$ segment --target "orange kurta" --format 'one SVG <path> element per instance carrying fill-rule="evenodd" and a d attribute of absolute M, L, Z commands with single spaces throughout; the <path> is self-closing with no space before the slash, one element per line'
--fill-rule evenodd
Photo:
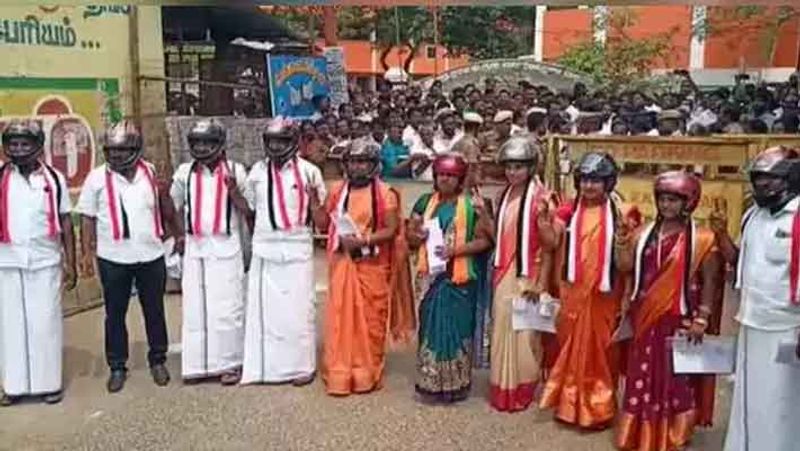
<path fill-rule="evenodd" d="M 615 416 L 615 389 L 618 363 L 611 341 L 616 324 L 624 289 L 624 282 L 618 276 L 610 293 L 599 292 L 601 273 L 600 261 L 602 236 L 601 229 L 602 207 L 585 207 L 582 231 L 576 242 L 581 248 L 582 261 L 576 263 L 581 266 L 582 277 L 573 284 L 560 278 L 559 289 L 562 305 L 557 323 L 557 334 L 560 350 L 543 390 L 540 408 L 554 408 L 556 417 L 561 421 L 587 428 L 607 426 Z M 562 243 L 556 268 L 562 268 L 564 263 L 566 243 Z"/>
<path fill-rule="evenodd" d="M 377 256 L 355 261 L 344 252 L 336 251 L 329 254 L 329 287 L 324 322 L 322 377 L 329 394 L 342 395 L 367 392 L 380 388 L 384 365 L 389 312 L 392 289 L 392 260 L 396 243 L 390 242 L 380 246 Z M 373 213 L 372 191 L 369 186 L 350 190 L 347 212 L 365 236 L 372 229 Z M 386 215 L 395 214 L 398 208 L 398 199 L 394 191 L 384 184 L 378 184 Z M 334 211 L 337 196 L 331 196 L 328 203 L 328 211 Z"/>

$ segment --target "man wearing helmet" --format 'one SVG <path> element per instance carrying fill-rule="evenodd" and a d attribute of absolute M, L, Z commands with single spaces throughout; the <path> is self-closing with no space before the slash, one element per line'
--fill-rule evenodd
<path fill-rule="evenodd" d="M 269 122 L 263 136 L 266 158 L 255 163 L 247 177 L 245 195 L 249 207 L 255 214 L 252 263 L 250 268 L 245 319 L 244 361 L 242 383 L 291 383 L 298 387 L 314 380 L 316 368 L 315 298 L 312 230 L 310 208 L 326 192 L 320 169 L 310 162 L 298 156 L 298 131 L 289 120 L 277 118 Z"/>
<path fill-rule="evenodd" d="M 31 121 L 12 121 L 2 133 L 2 145 L 6 161 L 0 164 L 0 359 L 2 394 L 0 406 L 10 405 L 22 396 L 38 395 L 47 403 L 58 403 L 62 398 L 62 350 L 61 287 L 71 290 L 76 283 L 74 234 L 70 211 L 70 202 L 65 177 L 43 161 L 44 134 L 39 123 Z"/>
<path fill-rule="evenodd" d="M 608 427 L 615 416 L 616 399 L 615 395 L 617 367 L 612 337 L 619 313 L 624 290 L 624 281 L 617 275 L 618 269 L 613 257 L 614 237 L 624 219 L 620 213 L 620 206 L 611 198 L 617 179 L 618 169 L 612 157 L 604 152 L 591 151 L 583 155 L 575 167 L 574 186 L 577 195 L 576 199 L 561 206 L 554 221 L 547 224 L 556 234 L 558 268 L 561 272 L 558 278 L 558 293 L 562 303 L 556 327 L 559 351 L 543 390 L 540 404 L 541 408 L 553 408 L 557 420 L 584 428 L 594 429 Z"/>
<path fill-rule="evenodd" d="M 144 317 L 149 347 L 148 361 L 154 382 L 161 387 L 169 383 L 169 374 L 165 365 L 168 343 L 163 301 L 166 278 L 163 240 L 165 236 L 164 225 L 170 227 L 170 236 L 180 236 L 175 223 L 174 207 L 165 183 L 157 181 L 154 166 L 142 158 L 142 134 L 132 122 L 125 120 L 109 127 L 100 138 L 106 162 L 90 172 L 81 190 L 76 210 L 82 215 L 81 237 L 84 272 L 92 275 L 95 256 L 102 287 L 105 306 L 105 346 L 106 360 L 111 370 L 107 385 L 108 391 L 112 393 L 122 390 L 127 377 L 128 341 L 126 318 L 133 283 L 135 282 Z"/>
<path fill-rule="evenodd" d="M 244 273 L 241 243 L 241 225 L 248 220 L 249 209 L 240 189 L 245 183 L 246 171 L 243 165 L 227 159 L 225 150 L 226 130 L 222 124 L 214 120 L 204 119 L 194 124 L 187 135 L 192 161 L 179 166 L 174 174 L 170 195 L 183 220 L 185 234 L 176 238 L 178 251 L 184 254 L 182 280 L 183 307 L 182 336 L 182 377 L 186 381 L 218 376 L 223 385 L 238 383 L 242 364 L 244 340 Z"/>
<path fill-rule="evenodd" d="M 417 200 L 411 215 L 407 236 L 411 246 L 418 249 L 417 272 L 417 287 L 422 298 L 419 309 L 420 322 L 417 357 L 416 391 L 425 401 L 449 403 L 465 399 L 470 392 L 475 316 L 479 293 L 479 279 L 487 276 L 478 271 L 477 257 L 490 249 L 493 225 L 478 191 L 474 189 L 471 195 L 463 192 L 468 172 L 468 164 L 461 155 L 452 153 L 438 156 L 433 163 L 435 192 L 425 194 Z M 432 244 L 427 242 L 430 227 L 435 227 L 444 239 L 436 249 L 428 249 Z M 427 257 L 433 251 L 440 261 L 446 262 L 445 266 L 435 266 Z"/>
<path fill-rule="evenodd" d="M 736 247 L 728 235 L 724 221 L 716 221 L 715 228 L 720 236 L 720 247 L 728 262 L 737 265 L 736 287 L 741 290 L 740 307 L 736 320 L 740 323 L 734 394 L 725 447 L 726 451 L 757 449 L 784 451 L 797 449 L 797 419 L 800 415 L 800 393 L 797 383 L 800 378 L 800 370 L 796 360 L 800 358 L 800 212 L 800 157 L 795 149 L 775 146 L 760 153 L 752 162 L 748 170 L 755 203 L 743 216 L 740 247 Z M 784 352 L 788 355 L 793 347 L 797 357 L 793 365 L 776 360 L 776 356 Z"/>
<path fill-rule="evenodd" d="M 669 340 L 683 334 L 691 343 L 699 343 L 709 330 L 723 279 L 722 259 L 717 248 L 714 231 L 696 224 L 692 216 L 700 201 L 702 184 L 696 175 L 682 171 L 670 171 L 658 175 L 653 186 L 657 215 L 655 220 L 633 235 L 625 224 L 618 232 L 617 253 L 621 266 L 633 269 L 634 278 L 628 313 L 634 336 L 628 348 L 628 359 L 625 366 L 625 391 L 616 433 L 616 444 L 621 449 L 682 449 L 688 445 L 696 426 L 710 426 L 713 412 L 714 385 L 705 384 L 706 377 L 673 373 Z"/>
<path fill-rule="evenodd" d="M 378 178 L 380 171 L 380 148 L 370 142 L 354 142 L 345 152 L 343 159 L 347 179 L 335 187 L 323 206 L 319 204 L 316 196 L 311 195 L 311 205 L 317 227 L 328 231 L 329 285 L 324 323 L 322 376 L 328 393 L 332 395 L 348 395 L 352 393 L 364 393 L 381 388 L 386 346 L 387 324 L 394 338 L 404 338 L 413 331 L 414 321 L 407 256 L 407 250 L 399 216 L 400 201 L 398 193 Z"/>
<path fill-rule="evenodd" d="M 515 300 L 524 298 L 533 303 L 546 290 L 552 264 L 551 251 L 541 244 L 540 223 L 547 214 L 549 194 L 536 175 L 540 149 L 524 136 L 510 137 L 499 150 L 498 161 L 504 168 L 507 183 L 500 198 L 495 240 L 494 276 L 493 325 L 491 343 L 490 403 L 496 410 L 512 412 L 524 410 L 532 403 L 540 372 L 541 345 L 538 333 L 532 330 L 513 330 L 512 315 Z"/>

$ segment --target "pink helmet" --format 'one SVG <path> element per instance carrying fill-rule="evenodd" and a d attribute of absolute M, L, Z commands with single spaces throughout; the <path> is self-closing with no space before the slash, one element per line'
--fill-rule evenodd
<path fill-rule="evenodd" d="M 691 213 L 698 207 L 702 192 L 700 179 L 694 174 L 684 171 L 668 171 L 658 175 L 654 184 L 654 190 L 655 194 L 666 193 L 677 195 L 686 200 L 686 210 Z"/>
<path fill-rule="evenodd" d="M 461 155 L 453 153 L 447 153 L 436 157 L 433 163 L 433 170 L 434 174 L 450 175 L 462 179 L 467 175 L 468 164 L 464 158 Z"/>

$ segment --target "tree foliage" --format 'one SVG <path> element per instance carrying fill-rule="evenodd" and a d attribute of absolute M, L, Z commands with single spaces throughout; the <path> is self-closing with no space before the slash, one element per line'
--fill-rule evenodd
<path fill-rule="evenodd" d="M 607 35 L 605 45 L 591 38 L 569 48 L 558 61 L 568 68 L 591 75 L 596 83 L 616 89 L 637 83 L 650 76 L 650 72 L 654 64 L 668 59 L 672 49 L 671 36 L 674 30 L 652 35 L 644 38 L 631 36 L 630 31 L 636 22 L 636 15 L 630 8 L 614 9 L 606 20 L 596 23 L 594 27 L 606 27 Z"/>

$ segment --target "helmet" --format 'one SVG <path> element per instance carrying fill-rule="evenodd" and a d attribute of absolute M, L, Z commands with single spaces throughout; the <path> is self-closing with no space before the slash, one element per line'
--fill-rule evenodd
<path fill-rule="evenodd" d="M 33 162 L 38 158 L 43 148 L 45 137 L 40 122 L 32 120 L 14 120 L 5 129 L 2 134 L 2 143 L 6 154 L 13 163 L 18 165 Z M 14 139 L 21 139 L 30 141 L 33 145 L 11 148 L 11 141 Z"/>
<path fill-rule="evenodd" d="M 268 122 L 267 126 L 262 135 L 265 149 L 268 157 L 280 163 L 287 161 L 295 155 L 298 150 L 298 132 L 292 121 L 282 118 L 274 118 Z"/>
<path fill-rule="evenodd" d="M 700 179 L 694 174 L 684 171 L 668 171 L 657 175 L 654 185 L 654 192 L 656 196 L 663 193 L 673 194 L 681 197 L 686 200 L 685 211 L 691 213 L 698 207 L 702 191 Z"/>
<path fill-rule="evenodd" d="M 539 148 L 532 141 L 525 137 L 521 136 L 515 136 L 508 139 L 500 148 L 498 154 L 498 162 L 502 164 L 513 162 L 521 162 L 530 163 L 531 167 L 535 168 L 539 159 Z"/>
<path fill-rule="evenodd" d="M 222 124 L 213 119 L 203 119 L 194 124 L 188 133 L 187 138 L 190 148 L 190 152 L 195 159 L 202 160 L 209 160 L 217 156 L 221 151 L 226 140 L 226 129 Z M 202 143 L 207 143 L 211 145 L 197 145 Z"/>
<path fill-rule="evenodd" d="M 435 175 L 449 175 L 454 176 L 462 180 L 466 177 L 467 173 L 468 165 L 466 161 L 461 155 L 453 153 L 446 153 L 436 157 L 433 163 L 433 171 Z"/>
<path fill-rule="evenodd" d="M 141 156 L 143 140 L 141 133 L 137 126 L 132 121 L 124 120 L 109 127 L 104 133 L 101 139 L 102 144 L 107 163 L 114 170 L 118 171 L 128 169 L 135 165 Z"/>
<path fill-rule="evenodd" d="M 785 201 L 789 199 L 800 190 L 800 160 L 797 150 L 781 146 L 765 149 L 754 158 L 747 170 L 753 185 L 753 196 L 756 203 L 761 207 L 771 207 L 780 205 Z M 755 179 L 760 175 L 765 175 L 783 179 L 786 183 L 783 188 L 772 187 L 768 188 L 757 185 Z"/>
<path fill-rule="evenodd" d="M 618 168 L 615 161 L 611 155 L 607 153 L 599 151 L 590 151 L 582 156 L 573 172 L 575 189 L 579 190 L 580 181 L 584 178 L 605 180 L 606 188 L 606 192 L 612 192 L 616 185 L 617 180 Z"/>
<path fill-rule="evenodd" d="M 348 180 L 356 186 L 364 186 L 377 176 L 380 170 L 380 146 L 371 141 L 358 139 L 350 143 L 343 154 L 343 161 Z M 370 169 L 363 173 L 352 172 L 349 167 L 348 163 L 353 161 L 366 161 L 372 163 Z"/>

